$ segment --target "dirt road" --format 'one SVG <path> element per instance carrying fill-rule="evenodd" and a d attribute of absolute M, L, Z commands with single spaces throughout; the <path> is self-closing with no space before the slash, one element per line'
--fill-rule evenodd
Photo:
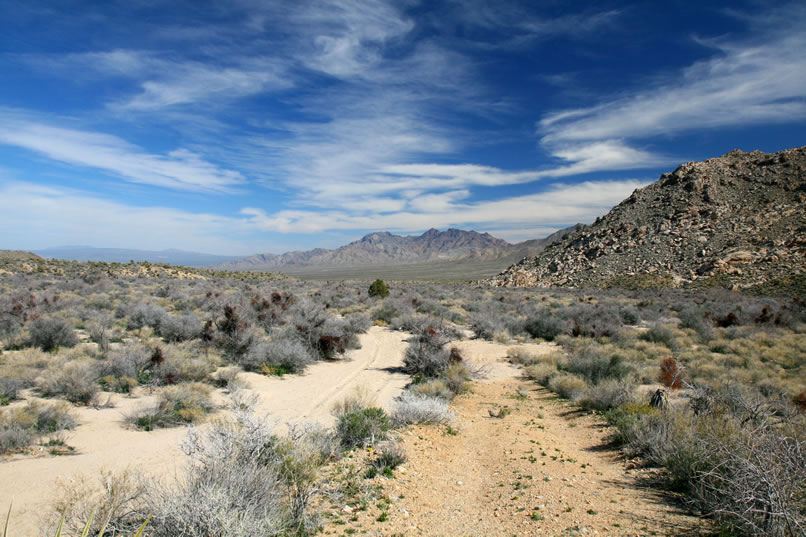
<path fill-rule="evenodd" d="M 691 535 L 701 521 L 686 514 L 654 488 L 641 485 L 649 474 L 644 470 L 627 470 L 618 453 L 607 445 L 609 432 L 599 418 L 585 413 L 529 380 L 499 377 L 474 384 L 470 392 L 456 398 L 452 406 L 457 418 L 451 429 L 441 426 L 413 426 L 399 436 L 409 459 L 393 478 L 375 477 L 373 483 L 382 489 L 367 506 L 334 504 L 326 518 L 332 522 L 324 528 L 324 535 L 484 537 L 539 536 L 581 537 L 608 536 Z M 463 350 L 502 356 L 505 346 L 469 340 Z"/>

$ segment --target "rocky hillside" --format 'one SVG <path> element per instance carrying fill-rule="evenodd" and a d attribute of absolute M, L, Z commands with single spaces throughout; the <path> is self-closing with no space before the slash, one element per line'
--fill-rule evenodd
<path fill-rule="evenodd" d="M 539 239 L 514 245 L 485 233 L 455 229 L 444 231 L 431 229 L 419 236 L 404 236 L 383 232 L 371 233 L 358 240 L 336 249 L 318 249 L 280 254 L 260 254 L 221 264 L 216 267 L 227 270 L 284 270 L 302 266 L 323 267 L 427 263 L 446 261 L 490 260 L 508 257 L 513 261 L 527 255 L 533 255 L 543 249 L 545 245 L 559 238 L 566 230 L 562 230 L 545 239 Z"/>
<path fill-rule="evenodd" d="M 538 255 L 526 258 L 486 282 L 495 286 L 604 286 L 633 277 L 638 279 L 652 276 L 676 286 L 713 281 L 739 288 L 757 286 L 775 279 L 802 276 L 806 271 L 806 146 L 773 154 L 734 150 L 719 158 L 683 164 L 654 183 L 636 191 L 594 224 L 583 228 L 548 247 Z"/>
<path fill-rule="evenodd" d="M 0 262 L 21 261 L 25 261 L 32 260 L 41 259 L 41 257 L 33 253 L 25 251 L 15 250 L 0 250 Z"/>

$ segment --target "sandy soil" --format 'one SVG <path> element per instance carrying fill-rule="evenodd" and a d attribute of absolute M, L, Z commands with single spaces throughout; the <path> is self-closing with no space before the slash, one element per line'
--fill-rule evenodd
<path fill-rule="evenodd" d="M 116 408 L 105 409 L 77 408 L 80 426 L 67 433 L 67 443 L 75 448 L 75 455 L 49 456 L 44 449 L 41 456 L 18 455 L 0 463 L 0 508 L 3 522 L 8 505 L 13 502 L 12 523 L 13 535 L 21 537 L 38 535 L 38 518 L 52 507 L 58 492 L 57 480 L 80 474 L 95 475 L 102 469 L 121 470 L 129 466 L 156 476 L 173 473 L 184 461 L 179 445 L 187 432 L 184 427 L 146 432 L 125 428 L 124 417 L 137 408 L 152 402 L 149 396 L 130 398 L 115 394 L 111 396 Z M 378 327 L 374 327 L 360 337 L 362 348 L 348 352 L 344 360 L 314 364 L 302 375 L 271 378 L 256 374 L 245 374 L 251 390 L 261 397 L 256 412 L 269 415 L 280 427 L 290 420 L 316 421 L 328 425 L 332 420 L 330 410 L 333 404 L 356 386 L 360 386 L 375 394 L 379 405 L 387 407 L 408 383 L 408 377 L 394 369 L 401 365 L 408 335 Z"/>

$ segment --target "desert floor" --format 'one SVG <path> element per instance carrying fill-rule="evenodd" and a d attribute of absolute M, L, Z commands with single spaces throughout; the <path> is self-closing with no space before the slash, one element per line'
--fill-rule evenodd
<path fill-rule="evenodd" d="M 455 421 L 451 429 L 443 426 L 412 426 L 398 434 L 410 458 L 394 479 L 374 478 L 382 493 L 367 506 L 327 505 L 324 534 L 484 536 L 537 535 L 678 535 L 696 528 L 697 520 L 686 515 L 645 483 L 650 472 L 634 469 L 607 445 L 607 432 L 597 417 L 581 413 L 533 383 L 521 379 L 519 370 L 506 362 L 507 345 L 467 339 L 456 343 L 467 360 L 480 369 L 484 377 L 473 384 L 472 390 L 454 400 Z M 52 510 L 58 495 L 58 481 L 130 467 L 140 473 L 163 476 L 182 471 L 183 456 L 179 446 L 186 433 L 185 427 L 147 432 L 137 431 L 124 424 L 126 414 L 151 401 L 148 393 L 135 397 L 112 395 L 113 409 L 78 408 L 80 426 L 68 432 L 67 443 L 75 448 L 75 454 L 55 457 L 46 453 L 17 455 L 0 462 L 0 508 L 13 503 L 11 537 L 40 535 L 42 515 Z M 361 337 L 361 349 L 350 351 L 344 360 L 313 364 L 304 374 L 273 378 L 245 373 L 250 391 L 259 397 L 258 414 L 268 416 L 281 428 L 291 421 L 315 421 L 329 426 L 333 420 L 330 412 L 332 405 L 358 386 L 375 395 L 378 405 L 388 408 L 410 379 L 400 371 L 408 334 L 375 327 Z M 549 352 L 552 345 L 526 345 L 533 352 Z M 510 413 L 499 419 L 490 415 L 507 406 Z M 228 396 L 217 392 L 224 413 Z"/>

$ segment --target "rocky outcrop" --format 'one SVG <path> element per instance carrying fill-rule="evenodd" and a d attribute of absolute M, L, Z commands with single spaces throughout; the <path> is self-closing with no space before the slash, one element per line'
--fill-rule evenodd
<path fill-rule="evenodd" d="M 734 150 L 719 158 L 683 164 L 654 183 L 636 191 L 593 225 L 584 227 L 549 246 L 538 255 L 525 258 L 485 283 L 495 286 L 570 286 L 577 287 L 606 285 L 609 281 L 626 276 L 653 274 L 665 276 L 677 286 L 718 276 L 738 287 L 749 287 L 762 284 L 772 279 L 802 274 L 806 271 L 806 146 L 773 154 Z"/>

